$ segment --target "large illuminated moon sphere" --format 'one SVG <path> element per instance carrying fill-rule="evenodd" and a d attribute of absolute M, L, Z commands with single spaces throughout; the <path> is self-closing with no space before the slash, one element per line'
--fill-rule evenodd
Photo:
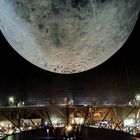
<path fill-rule="evenodd" d="M 32 63 L 44 69 L 52 72 L 68 74 L 82 72 L 88 70 L 97 66 L 105 61 L 113 55 L 116 51 L 120 49 L 129 36 L 133 29 L 137 19 L 139 11 L 140 4 L 140 0 L 0 0 L 0 28 L 2 32 L 8 41 L 11 45 L 19 54 Z"/>

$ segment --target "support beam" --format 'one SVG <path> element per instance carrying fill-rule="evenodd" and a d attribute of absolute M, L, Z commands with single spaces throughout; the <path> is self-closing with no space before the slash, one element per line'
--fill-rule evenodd
<path fill-rule="evenodd" d="M 85 116 L 83 126 L 84 126 L 86 121 L 89 114 L 89 111 L 90 107 L 87 107 L 87 111 Z"/>
<path fill-rule="evenodd" d="M 67 118 L 66 117 L 64 114 L 64 112 L 62 112 L 58 107 L 56 108 L 61 116 L 63 116 L 63 118 Z"/>
<path fill-rule="evenodd" d="M 121 121 L 115 126 L 114 130 L 116 130 L 117 127 L 130 115 L 135 109 L 136 108 L 133 108 Z"/>
<path fill-rule="evenodd" d="M 38 128 L 35 124 L 31 118 L 30 120 L 31 122 L 36 129 L 38 129 Z"/>
<path fill-rule="evenodd" d="M 95 125 L 93 124 L 99 123 L 99 122 L 104 120 L 108 120 L 108 124 L 103 126 L 105 129 L 105 127 L 109 127 L 111 129 L 119 129 L 125 131 L 129 131 L 130 133 L 137 134 L 139 130 L 138 127 L 140 112 L 140 106 L 86 106 L 88 107 L 82 106 L 71 106 L 67 105 L 65 106 L 49 106 L 33 107 L 13 108 L 10 107 L 8 108 L 1 107 L 0 110 L 0 115 L 2 116 L 2 120 L 3 118 L 7 118 L 3 120 L 10 120 L 8 121 L 11 122 L 14 127 L 15 131 L 18 128 L 21 132 L 20 128 L 21 121 L 19 120 L 26 118 L 30 119 L 30 122 L 32 122 L 31 126 L 35 126 L 35 120 L 34 122 L 33 118 L 41 118 L 43 121 L 47 118 L 51 125 L 52 125 L 52 119 L 51 117 L 53 114 L 57 116 L 60 115 L 65 123 L 65 125 L 70 123 L 70 114 L 76 114 L 82 116 L 84 119 L 82 127 L 83 126 L 87 124 L 87 121 L 89 121 L 89 123 Z M 123 126 L 123 122 L 130 114 L 130 117 L 132 112 L 132 116 L 136 121 L 134 122 L 138 124 L 136 125 L 132 125 L 134 126 L 129 129 L 130 130 L 124 129 L 128 127 Z M 98 111 L 100 114 L 98 117 Z M 39 128 L 37 125 L 35 128 Z M 99 124 L 99 128 L 101 125 L 102 124 Z M 90 109 L 91 107 L 91 111 L 90 113 Z M 19 121 L 20 123 L 18 123 L 18 119 Z M 97 115 L 94 114 L 96 114 L 97 112 Z"/>
<path fill-rule="evenodd" d="M 52 126 L 53 126 L 49 113 L 46 107 L 45 110 L 48 118 L 51 125 Z"/>
<path fill-rule="evenodd" d="M 2 126 L 2 130 L 1 130 L 3 133 L 7 135 L 8 133 Z"/>
<path fill-rule="evenodd" d="M 31 112 L 29 109 L 29 112 L 25 118 L 28 119 L 28 116 L 29 118 L 32 114 L 33 113 L 35 112 L 34 108 Z"/>
<path fill-rule="evenodd" d="M 112 109 L 116 118 L 120 119 L 120 117 L 122 114 L 122 113 L 118 115 L 116 111 L 116 108 L 114 106 Z M 108 123 L 111 124 L 109 123 L 114 123 L 116 126 L 117 124 L 114 120 L 114 119 L 113 115 L 111 119 L 110 119 Z M 107 123 L 104 127 L 105 129 L 107 127 Z M 119 119 L 119 121 L 120 121 L 120 120 Z"/>
<path fill-rule="evenodd" d="M 69 107 L 70 106 L 66 105 L 66 120 L 67 118 L 66 122 L 67 126 L 69 123 Z"/>
<path fill-rule="evenodd" d="M 4 114 L 3 114 L 0 112 L 1 115 L 9 121 L 17 128 L 21 131 L 22 131 L 18 125 L 15 124 L 17 123 L 15 123 Z"/>
<path fill-rule="evenodd" d="M 131 132 L 139 127 L 140 127 L 140 124 L 138 125 L 129 131 L 130 134 Z"/>
<path fill-rule="evenodd" d="M 103 121 L 104 121 L 110 112 L 111 110 L 111 108 L 109 108 L 106 114 L 102 120 Z M 101 122 L 99 126 L 100 128 L 101 124 Z"/>

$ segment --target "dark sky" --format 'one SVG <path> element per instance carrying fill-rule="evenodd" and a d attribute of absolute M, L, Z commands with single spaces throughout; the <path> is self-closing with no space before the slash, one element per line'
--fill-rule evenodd
<path fill-rule="evenodd" d="M 88 71 L 76 74 L 68 75 L 52 73 L 39 68 L 33 65 L 20 56 L 17 52 L 16 53 L 8 43 L 2 34 L 0 34 L 0 100 L 5 100 L 8 96 L 13 95 L 19 98 L 24 98 L 28 97 L 32 98 L 39 97 L 62 97 L 69 96 L 73 97 L 88 96 L 97 96 L 102 97 L 107 96 L 123 98 L 131 97 L 135 96 L 136 93 L 140 93 L 140 53 L 139 49 L 140 45 L 139 40 L 140 32 L 138 31 L 138 27 L 140 22 L 139 19 L 132 33 L 127 41 L 119 51 L 108 60 L 99 66 Z"/>

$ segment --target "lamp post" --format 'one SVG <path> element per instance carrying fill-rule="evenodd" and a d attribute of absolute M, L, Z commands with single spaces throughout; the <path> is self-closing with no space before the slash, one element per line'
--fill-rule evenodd
<path fill-rule="evenodd" d="M 140 103 L 140 94 L 138 94 L 135 96 L 136 104 L 139 105 Z"/>
<path fill-rule="evenodd" d="M 137 94 L 136 96 L 136 100 L 140 100 L 140 94 Z"/>
<path fill-rule="evenodd" d="M 9 97 L 8 102 L 9 102 L 9 106 L 13 106 L 15 102 L 15 101 L 14 97 Z"/>

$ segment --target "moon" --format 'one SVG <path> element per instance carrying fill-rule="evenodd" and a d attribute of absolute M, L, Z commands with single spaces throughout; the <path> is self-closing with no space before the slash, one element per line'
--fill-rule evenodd
<path fill-rule="evenodd" d="M 22 56 L 27 60 L 33 64 L 39 67 L 48 71 L 64 74 L 70 74 L 82 72 L 86 71 L 95 67 L 99 65 L 107 60 L 122 47 L 131 33 L 134 27 L 138 17 L 140 6 L 140 0 L 0 0 L 0 28 L 5 37 L 13 48 Z"/>

